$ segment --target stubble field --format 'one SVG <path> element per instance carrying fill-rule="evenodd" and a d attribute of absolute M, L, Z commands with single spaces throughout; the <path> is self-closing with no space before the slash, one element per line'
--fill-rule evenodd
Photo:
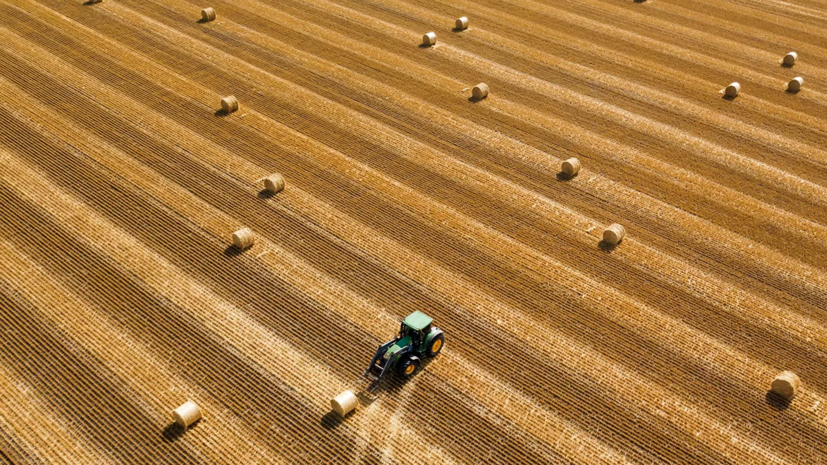
<path fill-rule="evenodd" d="M 97 4 L 60 0 L 0 1 L 0 463 L 330 463 L 827 464 L 827 18 L 826 1 L 510 0 L 214 0 L 210 5 L 188 0 L 106 0 Z M 446 348 L 407 383 L 390 380 L 344 421 L 330 413 L 330 400 L 364 371 L 377 346 L 393 337 L 401 319 L 416 309 L 430 315 L 446 335 Z M 802 377 L 802 391 L 786 406 L 766 394 L 774 375 L 788 369 Z M 170 411 L 190 398 L 202 407 L 205 419 L 183 434 L 170 427 Z M 254 230 L 258 242 L 243 254 L 231 248 L 230 234 L 243 226 Z M 623 223 L 628 235 L 617 248 L 599 244 L 604 227 Z M 263 176 L 282 172 L 287 188 L 273 197 L 261 193 Z M 561 160 L 579 157 L 584 167 L 574 179 L 559 176 Z M 224 96 L 236 95 L 242 108 L 226 116 L 217 110 Z M 487 99 L 472 102 L 470 88 L 483 81 L 492 89 Z M 742 85 L 741 96 L 727 100 L 718 91 L 734 80 Z M 800 93 L 785 92 L 785 83 L 799 75 L 806 81 Z M 437 47 L 420 47 L 422 33 L 437 32 Z M 800 61 L 787 69 L 778 60 L 794 49 Z M 216 21 L 198 22 L 205 6 L 216 8 Z M 470 29 L 451 31 L 458 16 L 470 17 Z"/>

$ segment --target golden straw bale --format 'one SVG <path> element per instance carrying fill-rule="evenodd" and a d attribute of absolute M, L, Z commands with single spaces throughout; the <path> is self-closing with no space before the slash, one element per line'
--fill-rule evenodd
<path fill-rule="evenodd" d="M 625 229 L 622 225 L 618 224 L 612 224 L 605 229 L 603 235 L 603 241 L 611 245 L 616 245 L 622 241 L 625 236 Z"/>
<path fill-rule="evenodd" d="M 358 404 L 358 399 L 352 391 L 346 390 L 331 400 L 332 410 L 342 417 L 356 408 Z"/>

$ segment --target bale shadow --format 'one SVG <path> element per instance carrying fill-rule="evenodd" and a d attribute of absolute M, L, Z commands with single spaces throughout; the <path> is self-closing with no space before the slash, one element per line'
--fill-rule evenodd
<path fill-rule="evenodd" d="M 801 89 L 795 90 L 788 88 L 784 91 L 789 94 L 794 94 L 792 95 L 799 93 Z"/>
<path fill-rule="evenodd" d="M 645 3 L 648 1 L 646 0 L 634 0 L 634 3 Z"/>
<path fill-rule="evenodd" d="M 791 69 L 794 65 L 795 64 L 786 64 L 782 62 L 780 65 L 783 68 Z"/>
<path fill-rule="evenodd" d="M 788 409 L 790 405 L 791 401 L 788 399 L 778 394 L 771 391 L 768 391 L 765 396 L 765 401 L 767 405 L 768 405 L 777 411 L 782 411 Z"/>
<path fill-rule="evenodd" d="M 230 115 L 232 113 L 230 112 L 226 112 L 222 109 L 219 109 L 214 112 L 214 116 L 217 117 L 226 117 Z"/>
<path fill-rule="evenodd" d="M 277 195 L 276 194 L 266 189 L 262 189 L 262 190 L 258 192 L 257 197 L 260 199 L 269 199 L 273 198 Z"/>
<path fill-rule="evenodd" d="M 178 440 L 186 432 L 185 428 L 177 423 L 173 422 L 165 427 L 162 433 L 164 440 L 168 442 L 172 442 Z"/>
<path fill-rule="evenodd" d="M 455 33 L 459 33 L 463 32 L 467 30 L 467 27 L 466 29 L 454 27 L 450 30 Z"/>
<path fill-rule="evenodd" d="M 101 3 L 101 0 L 88 0 L 83 3 L 82 2 L 82 6 L 89 6 Z"/>
<path fill-rule="evenodd" d="M 736 97 L 737 99 L 737 96 L 731 96 L 724 94 L 722 97 L 722 99 L 729 101 L 731 101 L 735 100 Z"/>
<path fill-rule="evenodd" d="M 598 248 L 602 251 L 609 253 L 613 252 L 618 246 L 620 244 L 611 244 L 603 240 L 601 240 L 598 245 Z"/>
<path fill-rule="evenodd" d="M 334 430 L 344 423 L 346 419 L 354 414 L 354 411 L 350 412 L 343 418 L 333 411 L 330 411 L 322 417 L 320 421 L 320 425 L 327 430 Z"/>
<path fill-rule="evenodd" d="M 224 250 L 223 254 L 228 257 L 235 257 L 240 255 L 245 251 L 242 249 L 240 249 L 234 245 L 230 245 Z"/>
<path fill-rule="evenodd" d="M 556 177 L 557 181 L 569 181 L 573 179 L 577 176 L 577 173 L 573 174 L 575 175 L 570 176 L 561 171 L 556 174 Z"/>
<path fill-rule="evenodd" d="M 431 48 L 435 46 L 435 44 L 431 45 L 426 45 L 423 43 L 418 45 L 418 48 L 423 49 L 427 49 Z"/>

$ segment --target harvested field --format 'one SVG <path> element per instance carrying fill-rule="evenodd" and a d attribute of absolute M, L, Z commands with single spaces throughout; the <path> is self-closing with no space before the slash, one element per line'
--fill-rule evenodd
<path fill-rule="evenodd" d="M 827 464 L 827 8 L 826 0 L 780 1 L 577 0 L 565 3 L 534 0 L 217 0 L 208 5 L 192 0 L 0 0 L 0 206 L 0 431 L 0 463 L 46 463 L 787 464 Z M 408 382 L 390 379 L 344 420 L 330 412 L 330 399 L 355 385 L 376 350 L 414 309 L 427 313 L 445 333 L 446 349 Z M 768 393 L 775 376 L 787 370 L 801 378 L 789 403 Z M 192 399 L 204 417 L 185 432 L 173 424 L 170 412 Z M 233 248 L 232 233 L 248 227 L 255 239 L 250 249 Z M 617 223 L 626 234 L 614 247 L 602 241 L 605 227 Z M 559 173 L 564 159 L 581 163 L 576 177 Z M 736 99 L 718 93 L 732 81 L 742 85 Z M 784 89 L 798 75 L 808 83 L 797 94 Z M 485 99 L 471 97 L 478 82 L 491 88 Z M 227 96 L 237 97 L 237 112 L 221 110 Z M 798 53 L 793 67 L 779 62 L 791 49 Z M 276 172 L 280 181 L 266 190 L 262 181 Z M 440 39 L 430 47 L 422 43 L 429 30 Z M 214 21 L 200 17 L 206 7 L 214 8 Z M 454 29 L 465 15 L 468 29 Z"/>

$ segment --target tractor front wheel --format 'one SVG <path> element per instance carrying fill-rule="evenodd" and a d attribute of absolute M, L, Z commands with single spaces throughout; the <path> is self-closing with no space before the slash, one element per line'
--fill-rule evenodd
<path fill-rule="evenodd" d="M 429 357 L 434 357 L 439 354 L 443 347 L 445 339 L 444 334 L 439 334 L 430 340 L 427 346 L 427 352 L 426 352 Z"/>
<path fill-rule="evenodd" d="M 398 368 L 398 373 L 402 378 L 407 379 L 412 377 L 419 370 L 421 362 L 419 358 L 415 356 L 407 356 L 399 361 Z"/>

